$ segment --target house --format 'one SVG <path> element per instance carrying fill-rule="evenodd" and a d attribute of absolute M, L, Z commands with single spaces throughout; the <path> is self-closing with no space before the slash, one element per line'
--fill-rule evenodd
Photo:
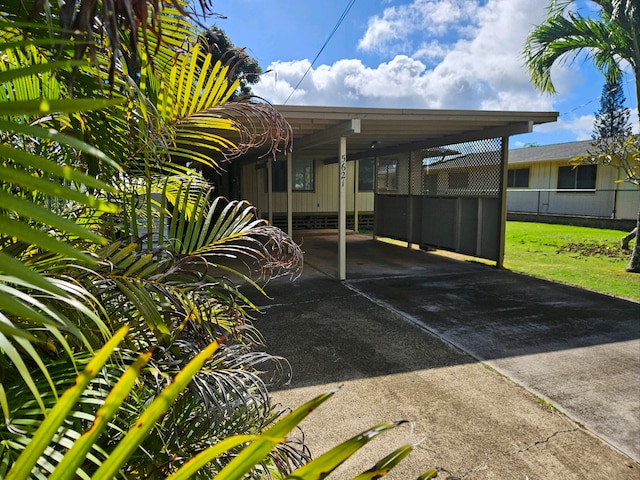
<path fill-rule="evenodd" d="M 592 147 L 591 140 L 509 150 L 507 185 L 507 212 L 530 214 L 579 217 L 594 217 L 636 221 L 640 205 L 640 190 L 638 186 L 624 181 L 624 173 L 615 167 L 603 165 L 583 165 L 575 166 L 570 163 L 573 158 L 587 154 Z"/>
<path fill-rule="evenodd" d="M 293 152 L 283 152 L 280 156 L 248 155 L 230 166 L 227 189 L 231 198 L 245 198 L 258 208 L 258 214 L 292 234 L 294 229 L 339 228 L 339 277 L 343 279 L 346 254 L 345 233 L 347 228 L 372 228 L 374 235 L 395 238 L 413 244 L 442 248 L 502 262 L 506 211 L 506 162 L 509 136 L 531 132 L 533 125 L 556 121 L 558 112 L 517 112 L 366 108 L 275 105 L 277 110 L 291 126 L 293 135 Z"/>

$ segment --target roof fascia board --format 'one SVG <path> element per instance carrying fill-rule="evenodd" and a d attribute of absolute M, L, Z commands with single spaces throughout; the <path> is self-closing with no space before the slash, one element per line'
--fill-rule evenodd
<path fill-rule="evenodd" d="M 549 122 L 557 120 L 558 112 L 503 111 L 471 110 L 456 110 L 385 108 L 357 107 L 345 107 L 273 105 L 285 118 L 293 119 L 297 118 L 314 119 L 332 119 L 337 120 L 342 118 L 346 120 L 353 118 L 390 121 L 408 119 L 415 121 L 469 121 L 498 119 L 507 123 L 530 120 L 536 124 Z"/>

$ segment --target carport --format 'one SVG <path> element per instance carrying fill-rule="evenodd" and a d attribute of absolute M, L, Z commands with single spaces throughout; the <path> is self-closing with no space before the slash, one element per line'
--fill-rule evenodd
<path fill-rule="evenodd" d="M 286 206 L 288 234 L 292 236 L 294 206 L 292 163 L 294 156 L 301 154 L 314 159 L 316 170 L 337 164 L 334 189 L 338 198 L 338 246 L 339 280 L 346 279 L 347 190 L 358 184 L 357 179 L 349 178 L 347 163 L 375 158 L 374 235 L 389 237 L 426 247 L 434 247 L 494 260 L 498 266 L 502 266 L 506 209 L 506 179 L 508 140 L 510 136 L 531 132 L 534 125 L 556 121 L 558 112 L 525 112 L 396 109 L 275 105 L 293 129 L 293 152 L 286 155 L 287 168 Z M 273 206 L 272 159 L 267 159 L 268 219 L 272 221 Z M 355 225 L 357 230 L 357 207 L 354 206 Z"/>

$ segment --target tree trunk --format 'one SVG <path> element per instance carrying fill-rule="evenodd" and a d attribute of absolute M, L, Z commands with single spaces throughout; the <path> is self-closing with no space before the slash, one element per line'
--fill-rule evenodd
<path fill-rule="evenodd" d="M 640 209 L 638 212 L 638 217 L 636 229 L 635 241 L 633 250 L 630 261 L 626 269 L 627 272 L 640 273 Z"/>
<path fill-rule="evenodd" d="M 623 250 L 629 250 L 629 245 L 630 243 L 636 236 L 638 229 L 636 226 L 634 229 L 622 238 L 621 242 L 621 246 Z"/>

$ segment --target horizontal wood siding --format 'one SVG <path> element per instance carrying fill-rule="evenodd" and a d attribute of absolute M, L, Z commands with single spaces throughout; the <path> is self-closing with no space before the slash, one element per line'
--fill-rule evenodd
<path fill-rule="evenodd" d="M 338 164 L 325 165 L 317 161 L 315 167 L 315 190 L 309 192 L 293 191 L 293 213 L 318 214 L 338 212 Z M 267 175 L 267 168 L 256 169 L 254 165 L 248 165 L 243 168 L 242 177 L 242 196 L 258 208 L 261 215 L 266 216 L 268 212 Z M 355 162 L 347 162 L 347 212 L 354 212 L 355 182 Z M 357 208 L 359 212 L 373 212 L 374 196 L 373 192 L 358 192 Z M 287 213 L 287 192 L 273 192 L 273 214 Z"/>

